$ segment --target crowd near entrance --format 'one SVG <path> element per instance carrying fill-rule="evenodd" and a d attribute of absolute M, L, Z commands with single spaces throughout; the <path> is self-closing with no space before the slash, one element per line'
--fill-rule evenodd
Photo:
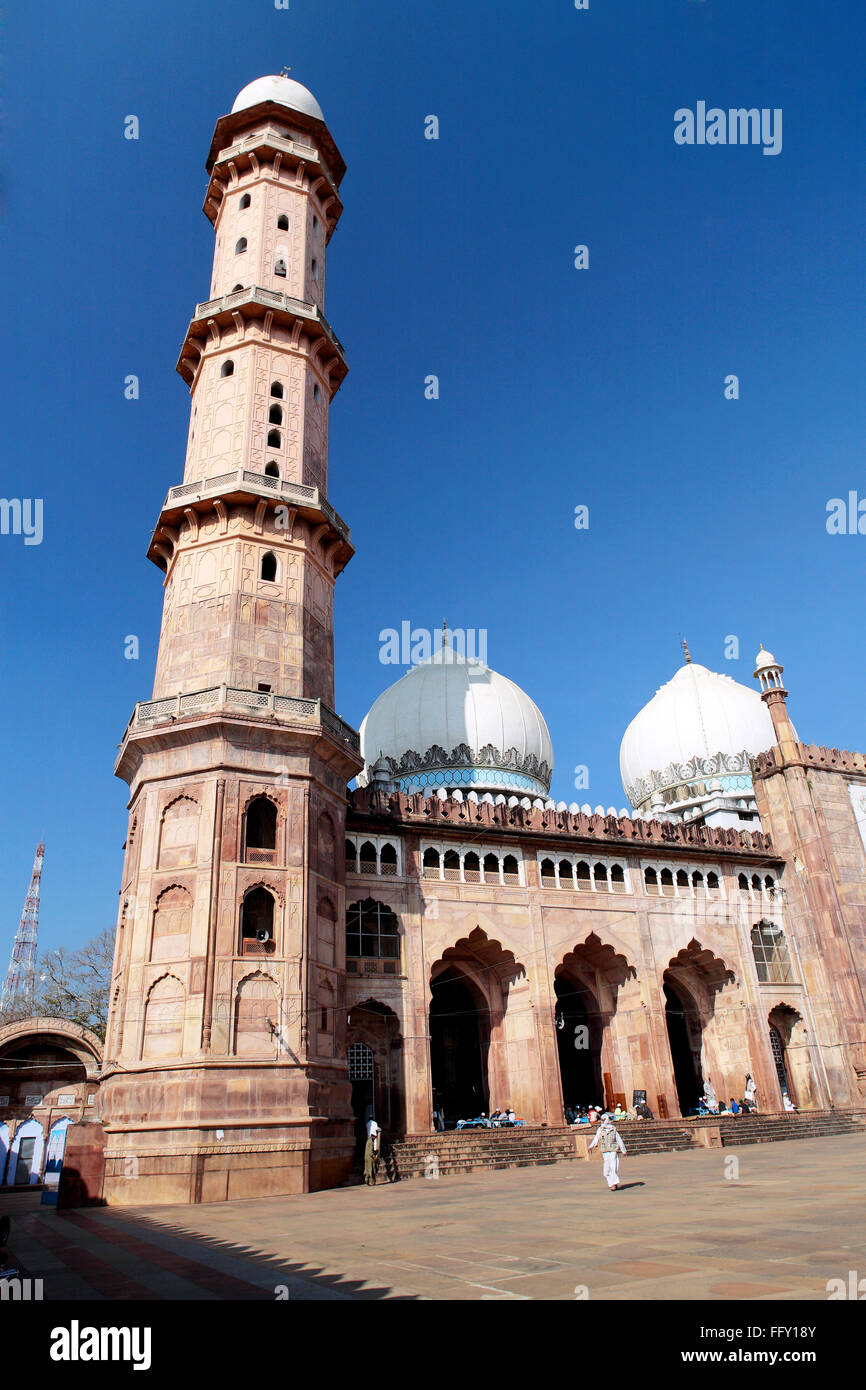
<path fill-rule="evenodd" d="M 737 1005 L 734 973 L 723 959 L 694 939 L 671 959 L 661 981 L 669 1058 L 660 1076 L 649 1061 L 656 1022 L 646 1028 L 637 1048 L 633 1018 L 647 1008 L 633 964 L 593 932 L 563 955 L 553 975 L 553 1012 L 562 1107 L 541 1096 L 550 1074 L 535 1029 L 538 1014 L 528 991 L 526 967 L 479 925 L 449 948 L 431 968 L 429 1015 L 429 1091 L 434 1129 L 489 1128 L 502 1125 L 578 1123 L 576 1117 L 604 1106 L 623 1116 L 630 1101 L 640 1118 L 652 1119 L 645 1087 L 652 1085 L 650 1103 L 657 1119 L 666 1119 L 677 1110 L 683 1116 L 755 1110 L 755 1085 L 747 1070 L 754 1041 L 737 1035 L 744 1020 Z M 357 1140 L 362 1147 L 371 1120 L 393 1136 L 418 1123 L 420 1099 L 405 1068 L 419 1040 L 413 1036 L 407 1053 L 400 1014 L 372 996 L 350 1005 L 347 1059 Z M 812 1109 L 824 1102 L 812 1074 L 812 1048 L 802 1014 L 786 1003 L 776 1005 L 767 1016 L 765 1033 L 778 1081 L 778 1095 L 761 1094 L 757 1109 Z M 773 1091 L 767 1055 L 758 1074 L 758 1083 Z M 735 1093 L 716 1097 L 712 1080 Z M 525 1119 L 510 1103 L 525 1107 Z"/>

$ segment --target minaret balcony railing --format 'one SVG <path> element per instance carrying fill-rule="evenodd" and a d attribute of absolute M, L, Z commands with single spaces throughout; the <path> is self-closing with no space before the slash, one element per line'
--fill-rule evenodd
<path fill-rule="evenodd" d="M 290 481 L 245 469 L 241 469 L 169 488 L 162 511 L 169 510 L 181 503 L 185 504 L 210 495 L 231 492 L 249 492 L 270 494 L 294 505 L 320 511 L 345 540 L 350 540 L 350 532 L 347 525 L 317 487 Z"/>
<path fill-rule="evenodd" d="M 212 167 L 211 178 L 204 206 L 206 213 L 215 224 L 221 202 L 230 184 L 232 163 L 241 174 L 248 173 L 253 166 L 250 156 L 254 154 L 262 163 L 262 152 L 284 156 L 296 166 L 303 163 L 307 171 L 317 169 L 327 182 L 329 198 L 336 207 L 336 215 L 333 206 L 324 209 L 332 230 L 342 209 L 337 186 L 320 151 L 316 146 L 303 143 L 282 133 L 279 127 L 269 124 L 254 133 L 235 141 L 220 151 Z M 326 201 L 319 194 L 319 202 Z"/>
<path fill-rule="evenodd" d="M 269 290 L 259 286 L 250 286 L 213 300 L 196 304 L 193 322 L 216 317 L 221 313 L 235 308 L 244 303 L 250 303 L 281 310 L 297 318 L 303 319 L 320 326 L 324 334 L 341 358 L 345 359 L 345 351 L 342 344 L 317 305 L 293 297 L 278 291 Z"/>
<path fill-rule="evenodd" d="M 303 721 L 322 726 L 357 753 L 360 747 L 360 738 L 357 732 L 319 700 L 305 699 L 220 685 L 201 690 L 136 704 L 124 737 L 131 732 L 174 720 L 224 708 L 244 709 L 294 722 Z"/>

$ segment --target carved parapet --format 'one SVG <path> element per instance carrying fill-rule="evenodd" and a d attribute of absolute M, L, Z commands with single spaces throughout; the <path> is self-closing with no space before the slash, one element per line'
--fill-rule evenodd
<path fill-rule="evenodd" d="M 805 759 L 810 765 L 820 767 L 827 767 L 834 770 L 866 773 L 866 755 L 859 752 L 813 745 L 801 746 Z"/>
<path fill-rule="evenodd" d="M 761 780 L 779 771 L 784 767 L 798 766 L 821 768 L 832 771 L 866 774 L 866 755 L 860 752 L 822 746 L 796 743 L 794 757 L 784 757 L 777 746 L 752 758 L 752 775 L 755 780 Z"/>
<path fill-rule="evenodd" d="M 708 848 L 728 853 L 775 858 L 771 838 L 762 832 L 723 827 L 640 820 L 636 818 L 556 810 L 551 807 L 512 805 L 500 802 L 463 800 L 397 792 L 390 795 L 384 808 L 377 806 L 369 788 L 358 788 L 347 792 L 349 818 L 361 821 L 368 817 L 430 828 L 430 824 L 453 824 L 456 829 L 471 825 L 484 825 L 512 834 L 533 835 L 604 844 L 631 842 L 636 846 L 685 848 L 705 853 Z"/>

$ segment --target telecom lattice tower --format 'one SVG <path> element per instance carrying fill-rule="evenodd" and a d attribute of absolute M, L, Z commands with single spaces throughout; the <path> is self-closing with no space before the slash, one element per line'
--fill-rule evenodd
<path fill-rule="evenodd" d="M 9 965 L 0 999 L 0 1013 L 21 1008 L 32 1012 L 37 948 L 38 919 L 40 886 L 45 847 L 44 843 L 40 843 L 36 851 L 29 889 L 15 937 Z"/>

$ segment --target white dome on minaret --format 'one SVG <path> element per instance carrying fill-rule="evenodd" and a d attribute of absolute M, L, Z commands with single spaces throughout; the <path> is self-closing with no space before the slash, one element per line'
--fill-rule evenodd
<path fill-rule="evenodd" d="M 372 766 L 386 762 L 394 785 L 406 793 L 438 788 L 547 797 L 554 763 L 552 745 L 546 722 L 534 702 L 516 684 L 479 661 L 466 659 L 446 644 L 428 660 L 413 667 L 378 698 L 360 725 L 361 751 L 366 765 L 358 780 L 361 786 L 372 780 Z"/>
<path fill-rule="evenodd" d="M 751 790 L 750 757 L 773 746 L 777 741 L 772 719 L 757 690 L 688 660 L 631 721 L 621 742 L 620 767 L 624 789 L 633 806 L 642 808 L 658 797 L 684 786 L 707 778 L 719 780 L 723 790 L 746 792 Z"/>
<path fill-rule="evenodd" d="M 260 77 L 244 87 L 238 95 L 232 107 L 232 114 L 267 101 L 273 101 L 324 122 L 324 116 L 320 106 L 310 91 L 301 84 L 285 76 L 272 75 Z"/>

